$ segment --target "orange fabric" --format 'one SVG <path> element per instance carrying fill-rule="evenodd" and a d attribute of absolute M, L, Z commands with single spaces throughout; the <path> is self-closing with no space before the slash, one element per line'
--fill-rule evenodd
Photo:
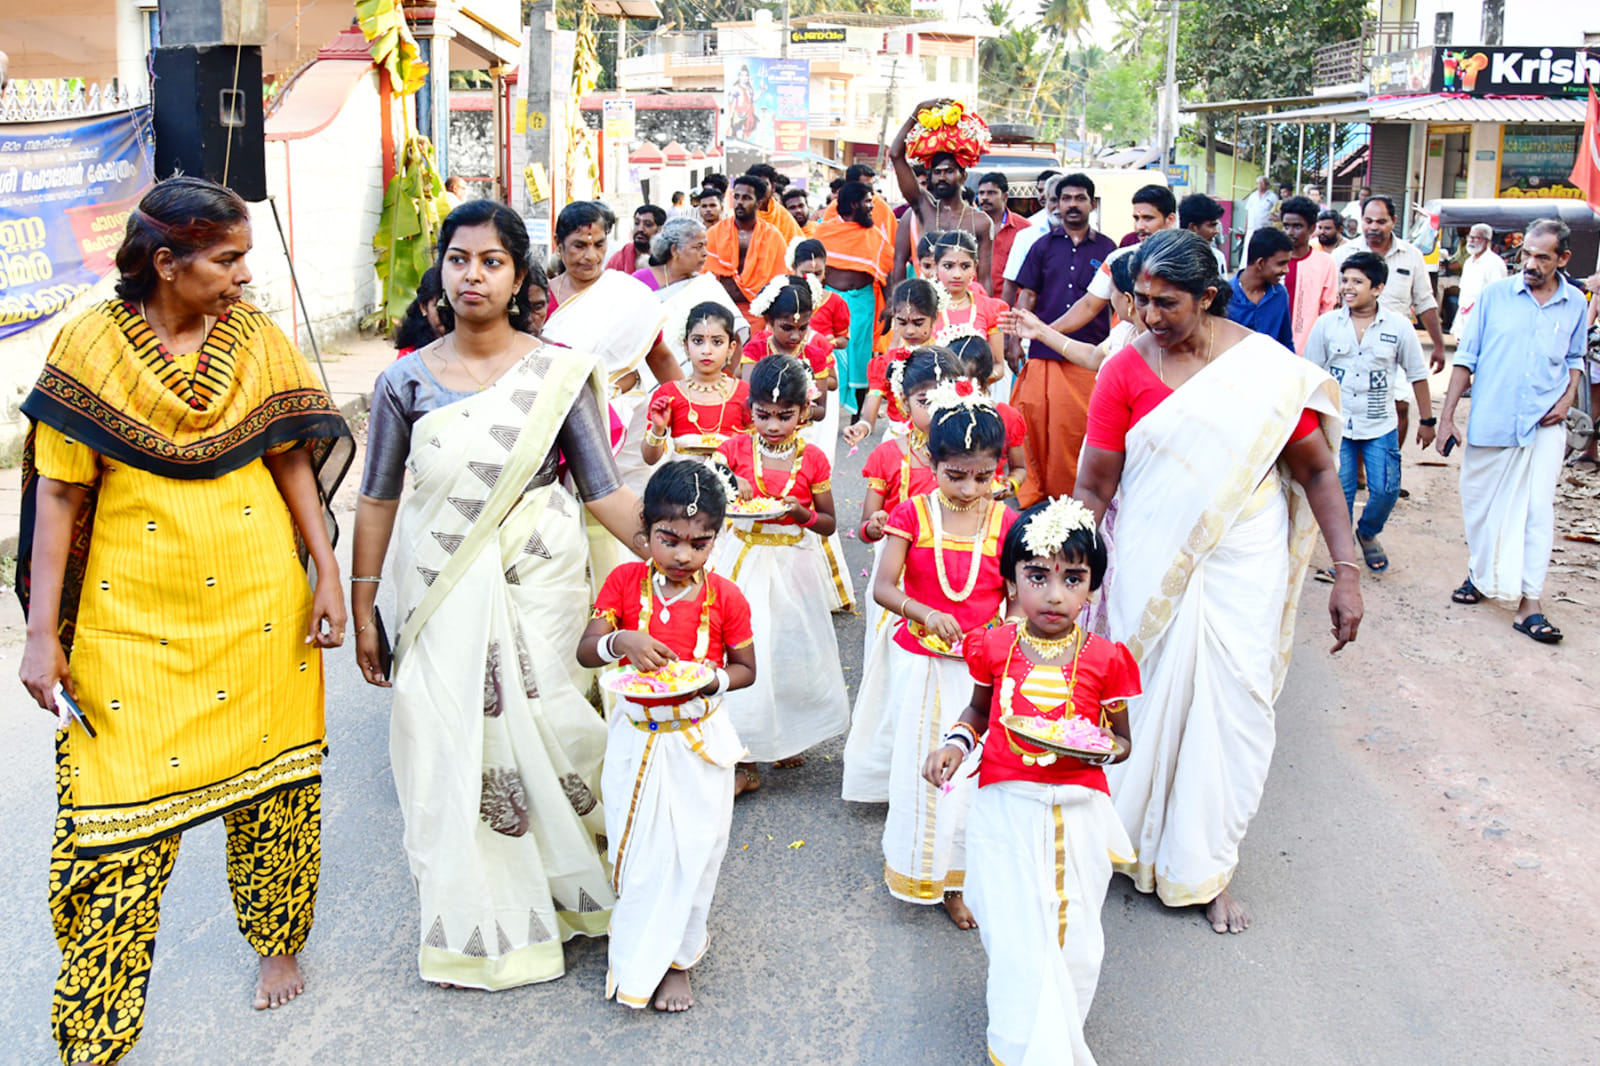
<path fill-rule="evenodd" d="M 741 270 L 740 263 L 739 236 L 736 221 L 730 218 L 713 225 L 707 232 L 707 270 L 715 276 L 734 278 L 747 303 L 775 276 L 786 272 L 785 257 L 787 243 L 776 228 L 757 218 Z M 759 316 L 753 317 L 745 312 L 753 327 L 759 320 Z"/>
<path fill-rule="evenodd" d="M 1026 474 L 1018 493 L 1018 502 L 1024 509 L 1046 498 L 1073 494 L 1079 457 L 1086 433 L 1089 403 L 1096 381 L 1095 372 L 1062 361 L 1031 359 L 1025 363 L 1014 388 L 1010 402 L 1022 416 L 1026 427 L 1025 449 Z"/>
<path fill-rule="evenodd" d="M 802 231 L 788 210 L 781 206 L 776 196 L 769 200 L 767 207 L 759 211 L 759 217 L 773 226 L 782 234 L 786 248 L 795 237 L 802 236 Z"/>
<path fill-rule="evenodd" d="M 887 286 L 894 262 L 894 218 L 886 203 L 881 198 L 873 197 L 873 226 L 865 227 L 840 217 L 835 204 L 829 204 L 821 221 L 817 223 L 814 236 L 825 245 L 830 266 L 867 273 L 873 277 L 876 300 L 875 320 L 879 322 L 883 319 Z M 875 335 L 874 350 L 880 352 L 887 350 L 889 339 L 888 331 Z"/>

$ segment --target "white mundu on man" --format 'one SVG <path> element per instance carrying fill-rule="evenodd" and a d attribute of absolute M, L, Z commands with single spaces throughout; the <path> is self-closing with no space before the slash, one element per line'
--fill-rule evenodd
<path fill-rule="evenodd" d="M 1460 494 L 1470 558 L 1468 579 L 1451 594 L 1454 603 L 1477 604 L 1487 597 L 1517 602 L 1513 627 L 1538 642 L 1557 643 L 1563 634 L 1543 616 L 1540 599 L 1553 544 L 1555 491 L 1565 448 L 1565 418 L 1580 386 L 1586 337 L 1586 308 L 1582 293 L 1559 273 L 1570 259 L 1570 230 L 1560 220 L 1540 219 L 1527 228 L 1522 248 L 1523 268 L 1518 275 L 1487 285 L 1479 296 L 1456 357 L 1435 444 L 1443 453 L 1452 441 L 1464 441 Z M 1465 437 L 1454 422 L 1456 408 L 1470 384 L 1473 391 Z"/>

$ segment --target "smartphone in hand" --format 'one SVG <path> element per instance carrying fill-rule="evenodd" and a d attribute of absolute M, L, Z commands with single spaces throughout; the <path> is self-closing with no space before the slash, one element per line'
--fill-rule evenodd
<path fill-rule="evenodd" d="M 1452 450 L 1456 447 L 1459 442 L 1457 437 L 1452 434 L 1445 442 L 1442 449 L 1442 453 L 1445 457 L 1449 456 Z"/>
<path fill-rule="evenodd" d="M 64 687 L 58 684 L 55 691 L 55 699 L 59 714 L 69 724 L 74 721 L 80 725 L 91 739 L 98 735 L 81 709 L 71 695 L 67 693 Z"/>

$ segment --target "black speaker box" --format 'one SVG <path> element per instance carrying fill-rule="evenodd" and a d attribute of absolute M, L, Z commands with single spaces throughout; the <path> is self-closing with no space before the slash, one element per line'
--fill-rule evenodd
<path fill-rule="evenodd" d="M 249 202 L 266 199 L 262 65 L 260 47 L 217 44 L 159 47 L 154 50 L 154 154 L 157 177 L 167 177 L 179 170 L 227 185 Z"/>

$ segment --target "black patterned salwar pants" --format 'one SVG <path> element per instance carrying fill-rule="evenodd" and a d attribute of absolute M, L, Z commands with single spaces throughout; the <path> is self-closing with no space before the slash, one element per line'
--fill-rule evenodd
<path fill-rule="evenodd" d="M 70 774 L 64 761 L 57 760 L 57 788 L 59 804 L 50 863 L 49 898 L 54 930 L 63 957 L 53 997 L 52 1022 L 63 1063 L 112 1064 L 128 1054 L 140 1036 L 162 895 L 175 865 L 181 837 L 175 834 L 144 846 L 92 857 L 78 854 L 71 812 Z M 320 865 L 320 781 L 312 781 L 271 794 L 224 816 L 227 836 L 226 871 L 240 931 L 259 955 L 299 954 L 311 929 Z"/>

